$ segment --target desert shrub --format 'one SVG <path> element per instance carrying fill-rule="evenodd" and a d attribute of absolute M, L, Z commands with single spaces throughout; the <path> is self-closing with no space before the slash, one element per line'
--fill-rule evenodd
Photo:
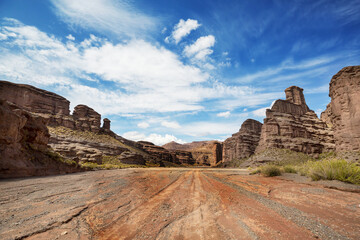
<path fill-rule="evenodd" d="M 302 171 L 305 175 L 309 176 L 313 180 L 317 181 L 322 179 L 327 180 L 337 180 L 350 183 L 356 184 L 360 184 L 360 167 L 354 163 L 350 163 L 344 160 L 334 159 L 329 160 L 324 160 L 306 163 Z"/>
<path fill-rule="evenodd" d="M 295 167 L 290 165 L 287 165 L 283 167 L 283 171 L 286 173 L 297 173 L 297 171 Z"/>
<path fill-rule="evenodd" d="M 281 170 L 279 166 L 271 165 L 263 165 L 265 166 L 261 166 L 260 169 L 262 175 L 267 177 L 280 176 L 281 174 Z"/>
<path fill-rule="evenodd" d="M 249 168 L 250 172 L 249 174 L 252 175 L 261 173 L 261 172 L 260 168 L 255 168 L 257 169 L 255 169 L 250 170 Z"/>

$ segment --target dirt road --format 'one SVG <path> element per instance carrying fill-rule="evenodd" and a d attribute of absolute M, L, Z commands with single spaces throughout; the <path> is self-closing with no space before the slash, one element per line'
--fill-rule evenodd
<path fill-rule="evenodd" d="M 360 239 L 360 187 L 352 187 L 347 191 L 329 188 L 317 183 L 296 183 L 290 180 L 257 176 L 249 176 L 246 170 L 210 169 L 177 169 L 132 169 L 89 172 L 60 176 L 5 180 L 0 181 L 0 239 L 193 239 L 310 239 L 314 238 L 325 239 Z"/>

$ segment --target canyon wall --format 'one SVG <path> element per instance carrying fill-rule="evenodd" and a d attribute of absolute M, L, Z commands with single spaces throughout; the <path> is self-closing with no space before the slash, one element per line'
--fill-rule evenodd
<path fill-rule="evenodd" d="M 226 163 L 233 160 L 238 160 L 246 158 L 250 156 L 254 153 L 257 146 L 259 142 L 261 132 L 262 124 L 255 120 L 251 119 L 247 119 L 241 126 L 240 130 L 229 138 L 224 141 L 223 146 L 223 153 L 222 162 Z"/>
<path fill-rule="evenodd" d="M 0 98 L 8 101 L 13 103 L 30 112 L 41 113 L 56 115 L 63 115 L 68 116 L 70 112 L 69 109 L 70 102 L 66 99 L 54 93 L 39 89 L 29 85 L 21 84 L 17 84 L 5 81 L 0 81 Z"/>
<path fill-rule="evenodd" d="M 222 161 L 222 144 L 216 141 L 195 141 L 191 143 L 180 144 L 175 142 L 171 142 L 166 144 L 161 147 L 163 147 L 171 152 L 180 151 L 186 152 L 190 153 L 194 163 L 198 165 L 215 166 Z M 191 156 L 188 153 L 187 156 Z"/>
<path fill-rule="evenodd" d="M 331 101 L 326 110 L 322 113 L 321 117 L 328 125 L 332 126 L 334 132 L 336 151 L 360 151 L 360 66 L 350 66 L 344 68 L 332 77 L 330 83 L 329 96 L 331 97 Z"/>
<path fill-rule="evenodd" d="M 46 126 L 47 122 L 44 118 L 34 115 L 27 111 L 9 102 L 0 99 L 0 178 L 46 175 L 75 172 L 83 170 L 79 166 L 64 162 L 62 158 L 55 153 L 48 145 L 50 135 Z"/>

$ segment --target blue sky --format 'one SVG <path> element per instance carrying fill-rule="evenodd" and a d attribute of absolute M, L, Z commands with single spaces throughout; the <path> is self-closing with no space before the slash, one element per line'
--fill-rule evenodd
<path fill-rule="evenodd" d="M 127 138 L 135 140 L 148 140 L 160 145 L 170 141 L 185 142 L 214 139 L 223 140 L 237 132 L 244 120 L 251 118 L 263 121 L 265 111 L 275 99 L 284 98 L 284 89 L 293 85 L 302 86 L 309 107 L 318 113 L 324 110 L 330 100 L 328 96 L 328 85 L 332 76 L 345 66 L 360 64 L 360 0 L 292 0 L 203 1 L 135 0 L 0 0 L 0 79 L 29 84 L 60 94 L 71 101 L 71 109 L 78 104 L 85 104 L 112 120 L 112 130 Z"/>

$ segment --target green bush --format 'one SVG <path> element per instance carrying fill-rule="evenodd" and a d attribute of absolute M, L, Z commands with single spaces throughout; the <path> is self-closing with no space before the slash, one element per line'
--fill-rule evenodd
<path fill-rule="evenodd" d="M 293 166 L 287 165 L 283 167 L 284 172 L 287 173 L 297 173 L 297 171 L 295 167 Z"/>
<path fill-rule="evenodd" d="M 317 181 L 322 179 L 327 180 L 337 180 L 350 183 L 356 184 L 360 184 L 360 167 L 354 163 L 350 163 L 344 160 L 334 159 L 329 160 L 323 160 L 314 162 L 310 162 L 306 163 L 302 170 L 303 173 L 308 176 L 313 180 Z"/>
<path fill-rule="evenodd" d="M 273 165 L 263 165 L 265 166 L 261 166 L 260 169 L 262 175 L 268 177 L 279 176 L 281 175 L 281 171 L 280 167 Z"/>

